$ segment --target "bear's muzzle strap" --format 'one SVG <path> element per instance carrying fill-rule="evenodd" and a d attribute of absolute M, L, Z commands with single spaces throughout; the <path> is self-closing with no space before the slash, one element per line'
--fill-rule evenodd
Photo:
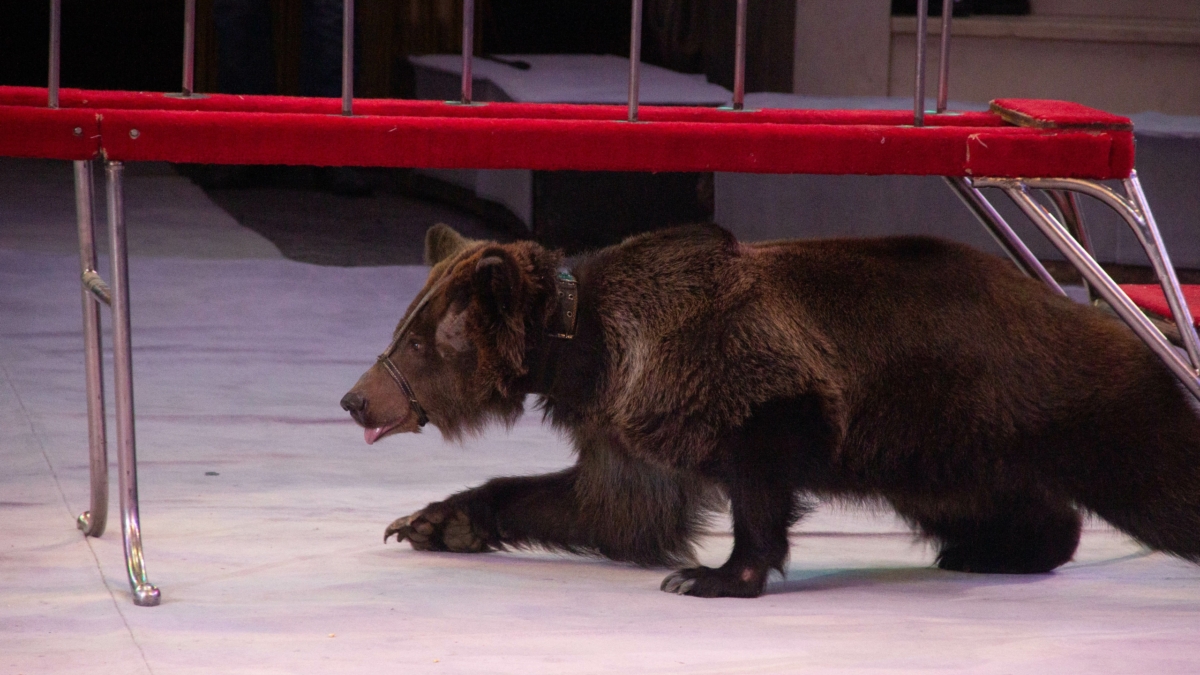
<path fill-rule="evenodd" d="M 417 414 L 418 425 L 423 428 L 428 422 L 428 417 L 422 406 L 419 404 L 411 387 L 403 375 L 391 360 L 390 354 L 381 354 L 378 358 L 380 363 L 396 383 L 408 399 L 412 410 Z"/>
<path fill-rule="evenodd" d="M 428 416 L 415 397 L 415 393 L 410 384 L 390 358 L 407 333 L 416 317 L 429 301 L 451 279 L 448 272 L 422 297 L 404 321 L 386 350 L 378 356 L 378 362 L 391 377 L 407 398 L 411 409 L 417 414 L 419 427 L 424 427 L 428 421 Z"/>

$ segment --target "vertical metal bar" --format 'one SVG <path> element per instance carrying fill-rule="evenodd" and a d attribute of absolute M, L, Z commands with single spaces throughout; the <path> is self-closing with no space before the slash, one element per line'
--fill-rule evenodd
<path fill-rule="evenodd" d="M 916 77 L 914 97 L 914 126 L 921 128 L 924 124 L 926 77 L 928 0 L 918 0 L 917 4 L 916 65 Z"/>
<path fill-rule="evenodd" d="M 735 45 L 733 110 L 744 110 L 745 81 L 746 47 L 747 0 L 736 0 Z"/>
<path fill-rule="evenodd" d="M 1154 326 L 1102 268 L 1046 209 L 1032 197 L 1024 183 L 1015 181 L 1005 187 L 1005 191 L 1091 284 L 1111 307 L 1167 366 L 1193 395 L 1200 399 L 1200 381 L 1194 368 L 1185 363 L 1159 330 Z"/>
<path fill-rule="evenodd" d="M 61 0 L 50 0 L 50 20 L 48 80 L 48 108 L 59 108 L 60 71 L 61 67 Z"/>
<path fill-rule="evenodd" d="M 342 114 L 348 116 L 353 115 L 354 66 L 354 37 L 355 19 L 354 0 L 343 0 L 343 51 L 342 74 Z"/>
<path fill-rule="evenodd" d="M 463 0 L 463 21 L 462 54 L 463 62 L 462 69 L 461 96 L 463 104 L 471 104 L 473 91 L 473 63 L 475 4 L 474 0 Z"/>
<path fill-rule="evenodd" d="M 195 29 L 196 0 L 185 0 L 183 52 L 182 97 L 190 97 L 194 92 Z"/>
<path fill-rule="evenodd" d="M 1046 190 L 1067 230 L 1078 242 L 1085 251 L 1095 259 L 1095 253 L 1086 228 L 1076 193 L 1064 190 Z M 1100 298 L 1085 278 L 1082 283 L 1090 301 L 1095 301 Z"/>
<path fill-rule="evenodd" d="M 1022 272 L 1029 276 L 1040 280 L 1057 293 L 1066 296 L 1065 292 L 991 204 L 967 179 L 959 177 L 945 177 L 946 182 L 984 226 L 996 241 Z"/>
<path fill-rule="evenodd" d="M 86 286 L 81 286 L 84 333 L 86 390 L 89 438 L 90 476 L 90 508 L 77 518 L 77 524 L 86 536 L 99 537 L 106 529 L 108 498 L 108 468 L 102 363 L 102 339 L 99 302 Z M 81 276 L 96 270 L 96 253 L 93 203 L 94 188 L 92 161 L 74 161 L 74 168 L 77 223 L 80 249 Z"/>
<path fill-rule="evenodd" d="M 643 0 L 631 0 L 631 22 L 630 67 L 628 101 L 628 121 L 633 122 L 637 121 L 640 90 L 640 59 L 642 35 Z"/>
<path fill-rule="evenodd" d="M 1170 261 L 1168 253 L 1141 186 L 1135 170 L 1123 183 L 1129 197 L 1140 212 L 1141 220 L 1134 229 L 1154 268 L 1160 281 L 1164 294 L 1180 332 L 1180 336 L 1193 367 L 1200 368 L 1200 345 L 1190 310 L 1181 290 L 1174 268 Z"/>
<path fill-rule="evenodd" d="M 939 85 L 936 112 L 941 113 L 947 109 L 948 103 L 949 64 L 950 50 L 951 28 L 953 10 L 953 0 L 942 0 L 942 14 L 941 37 L 939 64 Z"/>
<path fill-rule="evenodd" d="M 160 602 L 160 591 L 148 581 L 145 569 L 141 541 L 138 494 L 135 437 L 127 256 L 122 183 L 123 166 L 120 162 L 110 161 L 106 163 L 107 186 L 107 209 L 112 280 L 112 314 L 114 350 L 114 370 L 120 503 L 122 519 L 122 530 L 127 570 L 135 605 L 154 606 Z"/>

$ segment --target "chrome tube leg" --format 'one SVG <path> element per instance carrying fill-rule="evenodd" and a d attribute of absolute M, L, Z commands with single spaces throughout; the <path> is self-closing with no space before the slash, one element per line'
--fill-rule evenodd
<path fill-rule="evenodd" d="M 1190 310 L 1179 286 L 1177 278 L 1135 172 L 1123 182 L 1129 197 L 1124 197 L 1106 186 L 1095 181 L 1067 178 L 1030 178 L 1019 181 L 1012 179 L 975 179 L 976 186 L 1007 188 L 1018 182 L 1031 188 L 1046 190 L 1065 190 L 1094 197 L 1117 212 L 1133 230 L 1151 262 L 1158 277 L 1171 310 L 1183 344 L 1193 367 L 1200 369 L 1200 346 L 1191 317 Z"/>
<path fill-rule="evenodd" d="M 182 85 L 181 93 L 183 97 L 190 97 L 194 92 L 195 29 L 196 5 L 196 0 L 185 0 L 184 32 L 183 47 L 183 62 Z"/>
<path fill-rule="evenodd" d="M 928 0 L 917 0 L 917 25 L 916 44 L 917 48 L 916 61 L 916 76 L 914 98 L 914 125 L 921 128 L 924 124 L 926 77 L 927 40 L 928 8 Z"/>
<path fill-rule="evenodd" d="M 463 60 L 462 71 L 461 94 L 462 103 L 468 105 L 472 103 L 473 93 L 473 62 L 474 40 L 475 0 L 463 0 L 463 17 L 462 56 Z"/>
<path fill-rule="evenodd" d="M 1100 266 L 1067 231 L 1064 225 L 1058 222 L 1050 212 L 1033 198 L 1025 184 L 1019 181 L 996 181 L 1022 210 L 1082 274 L 1112 308 L 1167 366 L 1193 395 L 1200 399 L 1200 379 L 1195 369 L 1183 360 L 1163 335 L 1147 318 Z"/>
<path fill-rule="evenodd" d="M 643 0 L 632 0 L 631 7 L 631 24 L 630 67 L 628 101 L 628 122 L 637 122 L 640 91 L 640 62 L 642 26 Z"/>
<path fill-rule="evenodd" d="M 61 0 L 50 0 L 50 22 L 48 78 L 48 108 L 59 108 L 59 99 L 61 60 Z"/>
<path fill-rule="evenodd" d="M 1069 232 L 1079 243 L 1084 250 L 1094 259 L 1095 253 L 1083 219 L 1082 212 L 1079 206 L 1078 197 L 1075 193 L 1063 190 L 1047 190 L 1046 192 L 1050 197 L 1061 220 Z M 1099 297 L 1085 279 L 1083 285 L 1090 301 L 1095 302 Z"/>
<path fill-rule="evenodd" d="M 1040 280 L 1061 296 L 1066 294 L 1061 287 L 1015 233 L 1004 219 L 991 204 L 967 179 L 959 177 L 944 177 L 947 183 L 1022 272 L 1029 276 Z"/>
<path fill-rule="evenodd" d="M 343 43 L 342 80 L 342 114 L 350 117 L 353 113 L 354 67 L 354 39 L 355 17 L 354 0 L 343 0 Z"/>
<path fill-rule="evenodd" d="M 1139 218 L 1126 217 L 1146 252 L 1159 279 L 1167 301 L 1180 331 L 1182 341 L 1193 366 L 1200 369 L 1200 345 L 1187 301 L 1183 296 L 1177 276 L 1149 205 L 1146 199 L 1135 170 L 1123 183 L 1129 199 L 1137 209 Z"/>
<path fill-rule="evenodd" d="M 747 8 L 748 0 L 736 0 L 735 43 L 733 109 L 739 111 L 744 109 L 746 53 L 746 36 Z"/>
<path fill-rule="evenodd" d="M 939 83 L 936 112 L 941 113 L 946 111 L 948 103 L 949 62 L 950 52 L 951 27 L 953 10 L 953 0 L 942 0 L 942 17 L 939 68 Z"/>
<path fill-rule="evenodd" d="M 90 465 L 90 508 L 77 518 L 77 524 L 86 536 L 100 537 L 106 528 L 108 499 L 108 468 L 102 363 L 102 339 L 99 302 L 87 286 L 81 286 L 85 351 L 85 363 Z M 96 270 L 96 254 L 93 203 L 94 185 L 91 161 L 74 161 L 77 224 L 80 247 L 81 277 Z"/>
<path fill-rule="evenodd" d="M 123 165 L 119 162 L 111 161 L 106 163 L 107 189 L 107 210 L 112 276 L 112 300 L 114 367 L 120 503 L 126 565 L 135 605 L 152 606 L 159 604 L 160 591 L 147 580 L 143 557 L 140 528 L 135 441 L 133 383 L 132 374 L 127 255 L 124 214 L 122 180 Z"/>

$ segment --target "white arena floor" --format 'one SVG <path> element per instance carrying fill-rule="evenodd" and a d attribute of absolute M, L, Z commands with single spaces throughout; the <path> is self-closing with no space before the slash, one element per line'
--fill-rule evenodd
<path fill-rule="evenodd" d="M 462 446 L 444 443 L 436 432 L 391 438 L 369 448 L 337 402 L 377 353 L 425 274 L 419 267 L 331 268 L 286 261 L 268 241 L 239 225 L 189 182 L 166 171 L 131 171 L 127 183 L 142 528 L 149 576 L 163 594 L 155 609 L 133 606 L 124 570 L 114 476 L 108 533 L 85 540 L 73 523 L 88 501 L 88 467 L 78 265 L 69 164 L 0 160 L 0 529 L 0 673 L 52 673 L 689 673 L 1200 673 L 1200 568 L 1145 550 L 1099 523 L 1090 525 L 1074 562 L 1047 576 L 988 576 L 942 572 L 931 567 L 932 552 L 886 514 L 826 508 L 794 532 L 789 572 L 757 600 L 704 600 L 664 594 L 657 588 L 666 571 L 538 552 L 467 555 L 419 553 L 381 538 L 391 519 L 493 475 L 552 471 L 572 461 L 564 443 L 532 416 Z M 719 564 L 731 544 L 730 534 L 720 527 L 703 541 L 702 561 Z"/>

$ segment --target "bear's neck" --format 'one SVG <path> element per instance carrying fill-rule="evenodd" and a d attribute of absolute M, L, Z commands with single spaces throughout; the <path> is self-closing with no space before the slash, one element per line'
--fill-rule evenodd
<path fill-rule="evenodd" d="M 589 287 L 589 264 L 580 264 L 571 271 L 576 280 L 577 299 L 573 334 L 571 338 L 555 337 L 561 327 L 556 317 L 559 307 L 555 307 L 548 322 L 532 339 L 531 350 L 527 353 L 529 369 L 521 384 L 525 392 L 542 396 L 547 410 L 553 416 L 582 408 L 593 397 L 603 369 L 604 341 L 597 309 L 594 285 Z"/>

